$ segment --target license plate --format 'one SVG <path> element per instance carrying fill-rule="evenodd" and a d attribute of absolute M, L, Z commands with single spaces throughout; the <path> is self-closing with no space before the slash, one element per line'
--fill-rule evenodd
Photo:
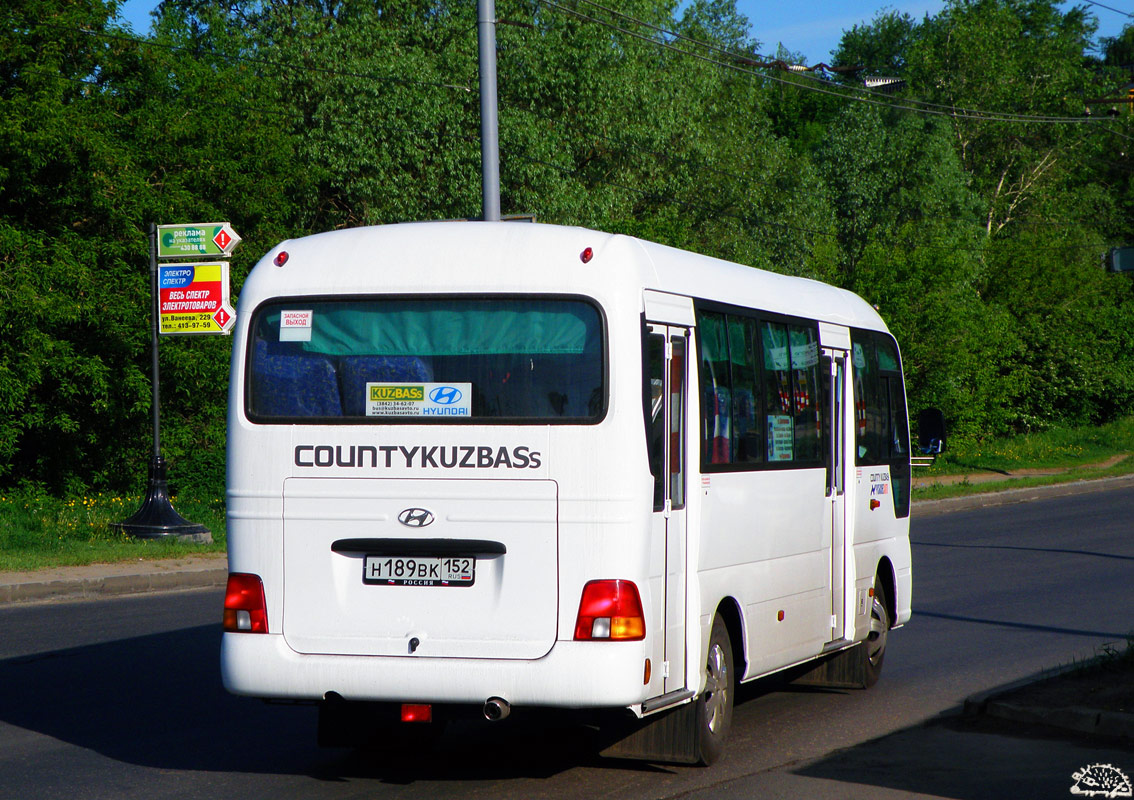
<path fill-rule="evenodd" d="M 364 570 L 363 581 L 367 584 L 399 586 L 473 586 L 475 575 L 475 557 L 468 556 L 422 557 L 406 557 L 367 555 L 364 559 Z"/>

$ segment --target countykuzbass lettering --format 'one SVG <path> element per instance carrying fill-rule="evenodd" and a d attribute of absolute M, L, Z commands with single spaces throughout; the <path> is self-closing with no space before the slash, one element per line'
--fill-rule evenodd
<path fill-rule="evenodd" d="M 418 446 L 408 447 L 400 445 L 297 445 L 294 450 L 294 465 L 303 468 L 327 468 L 331 467 L 433 469 L 536 469 L 542 466 L 541 452 L 522 446 L 510 448 L 503 446 Z"/>

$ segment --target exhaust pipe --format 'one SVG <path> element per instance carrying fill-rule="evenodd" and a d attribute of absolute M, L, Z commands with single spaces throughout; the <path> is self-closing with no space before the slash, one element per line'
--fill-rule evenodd
<path fill-rule="evenodd" d="M 483 713 L 486 719 L 493 722 L 499 721 L 504 719 L 509 715 L 511 707 L 507 700 L 497 697 L 491 697 L 485 703 L 483 709 Z"/>

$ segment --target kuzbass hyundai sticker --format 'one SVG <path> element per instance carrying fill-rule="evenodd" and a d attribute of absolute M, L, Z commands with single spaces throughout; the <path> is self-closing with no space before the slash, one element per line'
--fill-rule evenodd
<path fill-rule="evenodd" d="M 400 383 L 366 383 L 366 416 L 424 417 L 467 417 L 471 415 L 472 383 L 418 383 L 414 384 Z"/>

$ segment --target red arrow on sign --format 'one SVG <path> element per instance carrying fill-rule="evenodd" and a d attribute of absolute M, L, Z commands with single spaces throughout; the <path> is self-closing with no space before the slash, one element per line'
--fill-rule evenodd
<path fill-rule="evenodd" d="M 214 243 L 223 251 L 225 250 L 228 245 L 232 240 L 232 238 L 223 227 L 222 227 L 213 238 Z"/>
<path fill-rule="evenodd" d="M 231 317 L 226 310 L 222 307 L 216 311 L 212 318 L 222 330 L 223 329 Z"/>

